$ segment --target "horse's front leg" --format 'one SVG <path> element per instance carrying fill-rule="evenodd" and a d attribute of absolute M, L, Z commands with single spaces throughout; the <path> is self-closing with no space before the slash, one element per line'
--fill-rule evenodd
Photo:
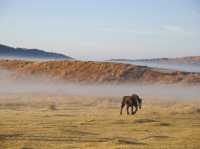
<path fill-rule="evenodd" d="M 131 114 L 135 114 L 138 110 L 138 107 L 136 106 L 135 105 L 135 110 L 131 112 L 133 113 Z M 132 106 L 132 108 L 133 108 L 133 107 Z"/>

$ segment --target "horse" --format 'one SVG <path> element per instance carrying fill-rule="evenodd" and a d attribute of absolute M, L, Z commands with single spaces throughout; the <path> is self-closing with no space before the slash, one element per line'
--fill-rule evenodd
<path fill-rule="evenodd" d="M 127 115 L 129 115 L 129 107 L 131 107 L 131 114 L 134 115 L 138 110 L 138 106 L 140 110 L 142 106 L 142 100 L 137 94 L 133 94 L 130 96 L 124 96 L 122 100 L 121 105 L 120 115 L 122 115 L 122 111 L 125 105 L 126 105 L 127 111 Z M 133 110 L 133 105 L 135 108 L 134 112 Z"/>

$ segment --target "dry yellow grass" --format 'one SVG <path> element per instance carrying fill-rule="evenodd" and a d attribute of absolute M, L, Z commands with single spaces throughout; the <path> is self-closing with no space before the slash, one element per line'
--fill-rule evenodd
<path fill-rule="evenodd" d="M 127 116 L 125 110 L 122 116 L 119 115 L 120 97 L 96 97 L 66 96 L 34 95 L 15 94 L 11 95 L 0 95 L 0 149 L 58 149 L 79 148 L 90 149 L 94 148 L 125 149 L 123 148 L 131 149 L 135 148 L 142 149 L 155 149 L 159 148 L 166 149 L 195 149 L 200 148 L 200 114 L 199 103 L 194 101 L 191 103 L 187 101 L 184 102 L 171 100 L 165 101 L 153 98 L 147 97 L 144 98 L 144 105 L 141 110 L 134 116 Z"/>

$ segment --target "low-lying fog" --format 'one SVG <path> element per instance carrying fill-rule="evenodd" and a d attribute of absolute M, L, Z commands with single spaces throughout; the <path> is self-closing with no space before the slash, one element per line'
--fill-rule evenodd
<path fill-rule="evenodd" d="M 94 96 L 119 96 L 130 95 L 134 93 L 144 96 L 167 97 L 171 97 L 179 99 L 199 99 L 200 101 L 200 86 L 167 85 L 144 85 L 140 84 L 134 85 L 118 85 L 120 84 L 112 85 L 81 85 L 68 83 L 60 81 L 52 81 L 53 79 L 49 78 L 50 81 L 44 81 L 39 77 L 34 77 L 28 78 L 21 80 L 12 80 L 11 78 L 12 74 L 13 73 L 5 70 L 1 70 L 0 73 L 0 93 L 2 94 L 21 93 L 26 93 L 53 94 L 63 95 Z"/>

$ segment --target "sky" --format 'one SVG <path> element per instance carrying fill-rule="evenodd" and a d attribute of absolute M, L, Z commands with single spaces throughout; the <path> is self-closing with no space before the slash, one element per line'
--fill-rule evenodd
<path fill-rule="evenodd" d="M 137 59 L 142 58 L 173 57 L 189 56 L 194 55 L 200 55 L 200 0 L 0 0 L 0 43 L 11 46 L 29 48 L 36 48 L 54 52 L 63 53 L 78 59 L 87 60 L 105 60 L 115 58 Z"/>

